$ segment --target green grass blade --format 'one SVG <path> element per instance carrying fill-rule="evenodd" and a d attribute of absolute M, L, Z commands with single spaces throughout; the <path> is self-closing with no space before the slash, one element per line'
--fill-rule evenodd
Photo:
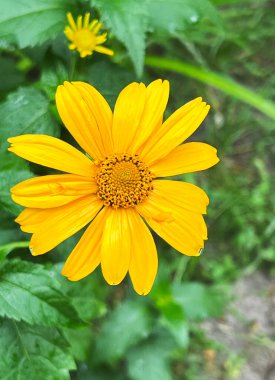
<path fill-rule="evenodd" d="M 275 104 L 268 100 L 266 100 L 252 91 L 237 83 L 231 79 L 223 76 L 223 75 L 180 61 L 172 59 L 156 57 L 157 56 L 147 56 L 145 60 L 145 64 L 152 67 L 171 71 L 179 73 L 190 77 L 200 81 L 236 98 L 258 110 L 269 117 L 275 120 Z"/>

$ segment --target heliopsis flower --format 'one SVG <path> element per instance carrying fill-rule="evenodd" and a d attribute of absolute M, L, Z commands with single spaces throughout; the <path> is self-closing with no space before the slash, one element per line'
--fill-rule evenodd
<path fill-rule="evenodd" d="M 76 49 L 80 53 L 80 57 L 84 58 L 88 55 L 90 55 L 95 51 L 105 54 L 109 55 L 113 55 L 113 51 L 101 45 L 106 41 L 107 37 L 107 33 L 97 35 L 103 24 L 96 19 L 90 22 L 90 13 L 86 13 L 82 22 L 82 15 L 77 17 L 76 23 L 73 18 L 71 13 L 67 13 L 67 18 L 70 25 L 65 28 L 64 32 L 66 36 L 71 42 L 68 47 L 72 50 Z"/>
<path fill-rule="evenodd" d="M 185 255 L 198 256 L 207 238 L 207 229 L 203 218 L 209 201 L 204 191 L 193 184 L 162 178 L 207 169 L 217 163 L 216 149 L 207 144 L 199 142 L 188 142 L 181 145 L 200 125 L 209 111 L 209 106 L 198 97 L 177 110 L 163 123 L 163 117 L 169 94 L 169 81 L 156 80 L 147 87 L 142 83 L 131 83 L 119 94 L 113 112 L 101 94 L 91 85 L 81 82 L 66 82 L 57 88 L 56 99 L 57 108 L 63 122 L 86 155 L 67 143 L 48 135 L 22 135 L 8 139 L 12 146 L 8 150 L 30 161 L 67 173 L 43 176 L 26 180 L 11 189 L 13 200 L 26 207 L 16 220 L 24 231 L 32 234 L 30 248 L 33 255 L 40 255 L 49 251 L 84 227 L 89 224 L 82 237 L 69 256 L 62 271 L 63 275 L 74 282 L 90 275 L 100 263 L 104 278 L 110 284 L 119 284 L 129 272 L 136 293 L 144 295 L 150 291 L 157 273 L 158 261 L 156 247 L 149 227 L 177 250 Z"/>

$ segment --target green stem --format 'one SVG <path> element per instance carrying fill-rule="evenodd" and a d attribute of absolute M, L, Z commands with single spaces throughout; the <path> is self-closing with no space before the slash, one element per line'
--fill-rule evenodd
<path fill-rule="evenodd" d="M 74 80 L 74 76 L 76 67 L 77 59 L 77 55 L 74 51 L 73 53 L 72 51 L 70 65 L 69 76 L 69 80 L 72 81 Z"/>
<path fill-rule="evenodd" d="M 254 92 L 237 83 L 231 79 L 223 76 L 223 75 L 180 61 L 172 59 L 156 57 L 157 56 L 147 56 L 145 59 L 145 64 L 152 67 L 171 71 L 179 73 L 200 81 L 234 97 L 251 106 L 258 110 L 269 117 L 275 120 L 275 104 L 268 100 L 266 100 Z"/>
<path fill-rule="evenodd" d="M 29 241 L 18 241 L 20 242 L 16 242 L 8 243 L 4 245 L 0 246 L 0 262 L 4 260 L 7 255 L 15 249 L 20 248 L 25 248 L 29 246 Z"/>

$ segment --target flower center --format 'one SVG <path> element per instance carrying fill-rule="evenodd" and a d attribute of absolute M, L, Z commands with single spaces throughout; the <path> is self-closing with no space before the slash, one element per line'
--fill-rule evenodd
<path fill-rule="evenodd" d="M 105 206 L 111 206 L 115 208 L 121 207 L 126 208 L 133 207 L 142 202 L 153 188 L 152 183 L 152 176 L 149 170 L 138 157 L 138 155 L 120 154 L 115 154 L 98 163 L 99 169 L 96 179 L 98 186 L 98 190 L 97 195 L 103 202 Z"/>
<path fill-rule="evenodd" d="M 96 42 L 95 35 L 90 31 L 85 29 L 81 29 L 81 30 L 75 32 L 75 45 L 79 48 L 83 50 L 93 50 L 96 44 Z"/>

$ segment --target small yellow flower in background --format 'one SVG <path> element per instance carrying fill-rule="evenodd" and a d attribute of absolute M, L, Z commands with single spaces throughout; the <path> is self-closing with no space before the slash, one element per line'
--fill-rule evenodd
<path fill-rule="evenodd" d="M 101 46 L 107 39 L 107 33 L 99 35 L 98 34 L 103 24 L 96 19 L 90 22 L 90 13 L 86 13 L 82 22 L 82 15 L 78 16 L 76 23 L 73 18 L 71 13 L 67 13 L 67 18 L 70 25 L 65 28 L 64 32 L 66 36 L 71 42 L 69 46 L 70 50 L 77 50 L 82 58 L 92 54 L 94 51 L 105 54 L 110 55 L 114 54 L 112 50 L 105 47 Z"/>
<path fill-rule="evenodd" d="M 131 83 L 119 95 L 113 112 L 101 94 L 91 85 L 81 82 L 66 82 L 57 88 L 56 99 L 58 112 L 68 130 L 88 156 L 65 142 L 47 135 L 23 135 L 10 138 L 10 151 L 28 160 L 69 174 L 48 175 L 30 179 L 20 183 L 11 189 L 13 200 L 26 208 L 16 219 L 23 231 L 33 234 L 29 245 L 33 256 L 46 253 L 90 223 L 80 240 L 66 261 L 62 274 L 72 281 L 79 280 L 92 273 L 100 263 L 103 275 L 109 284 L 119 284 L 129 272 L 134 288 L 138 294 L 147 295 L 151 289 L 157 272 L 158 262 L 156 247 L 148 226 L 179 252 L 192 256 L 198 256 L 207 238 L 207 229 L 203 218 L 209 201 L 204 191 L 195 185 L 185 182 L 161 179 L 162 177 L 203 170 L 215 165 L 219 161 L 214 147 L 200 142 L 190 142 L 179 145 L 196 131 L 207 115 L 210 107 L 200 98 L 194 99 L 177 110 L 163 123 L 163 117 L 169 94 L 169 81 L 156 80 L 147 87 L 142 83 Z"/>

